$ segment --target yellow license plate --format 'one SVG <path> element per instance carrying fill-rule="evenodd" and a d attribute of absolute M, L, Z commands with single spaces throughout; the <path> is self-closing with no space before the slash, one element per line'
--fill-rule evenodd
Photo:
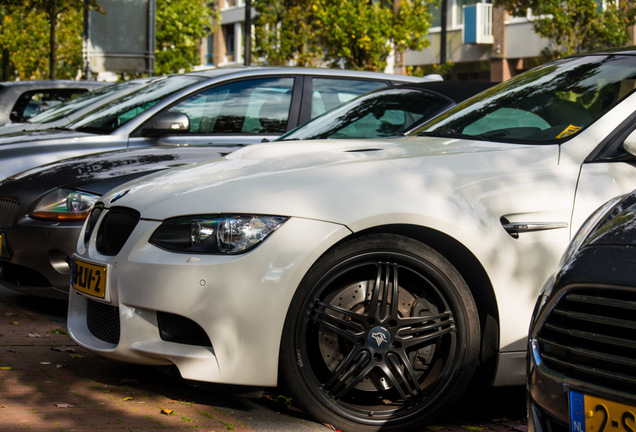
<path fill-rule="evenodd" d="M 631 432 L 636 431 L 636 407 L 577 392 L 570 392 L 571 428 L 571 432 Z"/>
<path fill-rule="evenodd" d="M 98 265 L 86 262 L 75 257 L 73 258 L 72 275 L 72 287 L 76 290 L 81 292 L 87 294 L 101 298 L 105 298 L 107 268 L 103 265 Z"/>

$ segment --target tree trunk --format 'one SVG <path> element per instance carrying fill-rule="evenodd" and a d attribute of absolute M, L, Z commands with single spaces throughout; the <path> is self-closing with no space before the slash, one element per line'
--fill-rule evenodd
<path fill-rule="evenodd" d="M 57 2 L 58 1 L 54 0 L 49 3 L 49 11 L 48 9 L 50 27 L 49 40 L 50 47 L 49 62 L 49 79 L 54 80 L 56 73 L 56 37 L 57 15 Z"/>

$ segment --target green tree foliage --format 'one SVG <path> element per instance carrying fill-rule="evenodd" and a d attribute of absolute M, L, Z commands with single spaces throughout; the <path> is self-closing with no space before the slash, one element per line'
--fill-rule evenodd
<path fill-rule="evenodd" d="M 392 50 L 412 49 L 417 50 L 425 48 L 429 43 L 426 36 L 432 18 L 428 10 L 429 0 L 304 0 L 300 1 L 282 0 L 255 0 L 253 4 L 258 14 L 254 21 L 256 32 L 256 56 L 263 58 L 270 64 L 316 65 L 321 64 L 361 70 L 385 70 L 387 59 Z"/>
<path fill-rule="evenodd" d="M 202 38 L 210 34 L 217 13 L 209 6 L 207 0 L 157 0 L 155 73 L 159 74 L 174 73 L 181 70 L 190 71 L 193 65 L 199 64 L 199 43 Z"/>
<path fill-rule="evenodd" d="M 46 20 L 48 32 L 47 42 L 41 45 L 48 47 L 48 79 L 55 79 L 57 75 L 58 64 L 63 68 L 63 74 L 72 73 L 78 59 L 75 49 L 79 43 L 80 48 L 79 57 L 81 63 L 81 18 L 85 0 L 1 0 L 0 4 L 6 13 L 5 19 L 14 15 L 18 20 L 22 16 L 31 18 L 33 22 L 37 23 L 36 28 L 40 31 L 42 16 Z M 73 58 L 58 58 L 57 51 L 59 43 L 58 36 L 58 31 L 62 32 L 65 37 L 70 36 L 70 40 L 64 39 L 64 51 L 68 54 L 70 49 Z M 11 45 L 15 45 L 20 36 L 3 29 L 3 36 L 14 40 L 2 44 L 5 48 Z M 87 5 L 100 9 L 95 0 L 89 0 Z M 19 55 L 28 55 L 32 53 L 23 53 L 21 50 L 11 52 Z M 28 29 L 22 27 L 22 31 L 27 30 L 25 34 L 29 35 Z M 71 30 L 79 22 L 79 28 Z M 40 63 L 40 59 L 34 59 L 34 63 Z"/>
<path fill-rule="evenodd" d="M 316 0 L 316 13 L 325 31 L 326 60 L 333 66 L 341 64 L 346 68 L 362 70 L 385 70 L 387 63 L 387 58 L 393 49 L 402 50 L 407 49 L 420 50 L 428 46 L 427 34 L 432 18 L 428 11 L 429 0 L 402 0 L 396 5 L 391 1 L 327 0 Z"/>
<path fill-rule="evenodd" d="M 547 56 L 553 58 L 576 53 L 616 46 L 623 46 L 630 41 L 628 30 L 635 23 L 636 11 L 636 5 L 634 1 L 609 0 L 605 1 L 595 0 L 495 0 L 495 4 L 504 7 L 512 16 L 525 16 L 529 8 L 535 17 L 533 21 L 536 33 L 548 41 L 549 45 L 544 52 Z"/>
<path fill-rule="evenodd" d="M 0 0 L 0 12 L 3 16 L 2 32 L 0 36 L 0 45 L 10 56 L 11 69 L 10 78 L 35 79 L 75 78 L 81 69 L 82 59 L 82 13 L 84 4 L 84 0 Z M 94 0 L 90 0 L 89 5 L 99 8 Z"/>
<path fill-rule="evenodd" d="M 253 5 L 257 13 L 253 22 L 255 30 L 255 46 L 254 51 L 256 56 L 266 59 L 269 65 L 282 65 L 293 64 L 299 66 L 316 66 L 323 56 L 323 51 L 321 45 L 321 28 L 312 10 L 315 5 L 315 0 L 253 0 Z"/>

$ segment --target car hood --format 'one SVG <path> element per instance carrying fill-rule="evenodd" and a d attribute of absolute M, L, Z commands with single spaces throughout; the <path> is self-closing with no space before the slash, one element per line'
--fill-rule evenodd
<path fill-rule="evenodd" d="M 148 147 L 137 149 L 113 151 L 82 156 L 40 166 L 23 172 L 0 182 L 0 194 L 13 195 L 22 198 L 29 194 L 39 195 L 57 187 L 62 188 L 76 189 L 100 195 L 121 184 L 136 178 L 150 173 L 210 159 L 215 159 L 227 154 L 227 150 L 214 147 L 184 147 L 169 146 L 160 148 Z"/>
<path fill-rule="evenodd" d="M 106 205 L 130 206 L 141 211 L 143 218 L 159 220 L 178 215 L 218 212 L 246 212 L 308 217 L 333 221 L 339 219 L 333 209 L 354 208 L 359 213 L 375 214 L 386 197 L 425 195 L 428 189 L 442 195 L 454 194 L 461 185 L 493 176 L 492 173 L 507 169 L 513 173 L 519 169 L 502 155 L 512 157 L 510 152 L 517 152 L 515 158 L 529 165 L 534 164 L 557 165 L 558 146 L 543 146 L 538 150 L 535 146 L 425 137 L 414 137 L 388 140 L 328 140 L 283 142 L 251 145 L 214 162 L 199 164 L 183 169 L 168 170 L 116 188 L 102 198 Z M 391 212 L 390 203 L 384 203 L 387 212 Z M 417 201 L 406 205 L 424 205 Z M 465 175 L 458 176 L 457 171 L 463 171 Z"/>
<path fill-rule="evenodd" d="M 0 126 L 0 135 L 2 136 L 36 130 L 40 129 L 46 129 L 46 124 L 30 123 L 8 123 Z"/>
<path fill-rule="evenodd" d="M 84 133 L 72 130 L 60 129 L 45 129 L 43 130 L 37 130 L 19 131 L 0 135 L 0 150 L 5 150 L 7 147 L 17 145 L 25 145 L 29 143 L 33 143 L 52 140 L 70 140 L 89 136 L 93 138 L 93 134 Z"/>

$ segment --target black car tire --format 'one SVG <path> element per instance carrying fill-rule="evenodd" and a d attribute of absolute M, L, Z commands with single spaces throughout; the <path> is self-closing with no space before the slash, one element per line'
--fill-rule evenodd
<path fill-rule="evenodd" d="M 479 318 L 473 297 L 462 276 L 449 261 L 427 245 L 409 238 L 390 234 L 375 234 L 357 237 L 339 245 L 320 258 L 303 279 L 293 299 L 286 318 L 281 348 L 280 382 L 294 403 L 321 421 L 344 431 L 403 431 L 423 425 L 439 415 L 459 398 L 471 380 L 478 359 L 480 334 Z M 396 292 L 399 302 L 393 302 Z"/>

